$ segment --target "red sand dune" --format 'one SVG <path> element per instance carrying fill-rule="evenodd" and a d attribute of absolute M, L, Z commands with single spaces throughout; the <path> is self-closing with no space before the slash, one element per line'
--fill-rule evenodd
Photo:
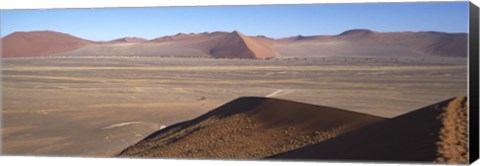
<path fill-rule="evenodd" d="M 42 56 L 46 56 L 54 54 L 73 50 L 89 45 L 94 44 L 94 42 L 76 37 L 72 36 L 68 34 L 50 31 L 34 31 L 30 32 L 16 32 L 2 38 L 2 57 L 21 57 Z"/>
<path fill-rule="evenodd" d="M 241 58 L 256 59 L 271 58 L 279 55 L 278 53 L 269 46 L 271 45 L 262 40 L 249 37 L 237 31 L 234 31 L 227 36 L 219 42 L 219 44 L 210 50 L 211 55 L 216 58 Z"/>
<path fill-rule="evenodd" d="M 168 42 L 175 45 L 184 45 L 190 48 L 196 48 L 204 52 L 204 54 L 207 54 L 216 58 L 251 58 L 255 59 L 262 58 L 269 58 L 277 56 L 279 54 L 271 48 L 272 42 L 273 40 L 267 37 L 263 36 L 250 37 L 242 34 L 239 32 L 235 31 L 231 33 L 224 32 L 202 33 L 197 34 L 193 33 L 187 34 L 181 33 L 171 36 L 166 36 L 158 38 L 151 40 L 151 42 L 160 43 L 164 43 Z"/>
<path fill-rule="evenodd" d="M 296 160 L 355 160 L 380 161 L 429 162 L 452 163 L 468 163 L 467 111 L 468 105 L 466 97 L 457 97 L 413 111 L 409 113 L 387 120 L 370 125 L 323 142 L 287 152 L 269 158 Z"/>
<path fill-rule="evenodd" d="M 170 126 L 151 135 L 142 141 L 124 150 L 120 155 L 126 157 L 159 157 L 182 158 L 207 158 L 258 159 L 319 142 L 370 124 L 384 120 L 383 118 L 334 108 L 307 104 L 277 99 L 256 97 L 242 97 L 226 104 L 195 119 Z"/>

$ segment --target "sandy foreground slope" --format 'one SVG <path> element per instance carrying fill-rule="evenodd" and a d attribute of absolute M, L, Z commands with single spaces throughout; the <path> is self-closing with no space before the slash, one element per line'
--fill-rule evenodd
<path fill-rule="evenodd" d="M 257 159 L 262 158 L 269 154 L 275 154 L 266 159 L 311 160 L 403 161 L 409 162 L 468 163 L 467 113 L 468 103 L 466 97 L 457 97 L 434 104 L 391 119 L 386 119 L 333 108 L 311 105 L 270 98 L 243 97 L 226 104 L 195 119 L 177 124 L 155 133 L 138 143 L 124 150 L 118 156 L 127 157 L 199 158 L 244 159 Z"/>
<path fill-rule="evenodd" d="M 468 139 L 467 130 L 468 126 L 467 117 L 467 113 L 468 103 L 466 97 L 457 97 L 419 109 L 391 119 L 376 123 L 326 141 L 270 157 L 270 159 L 307 160 L 356 160 L 379 161 L 400 161 L 409 162 L 413 161 L 424 162 L 455 163 L 468 163 Z"/>
<path fill-rule="evenodd" d="M 195 119 L 176 124 L 152 134 L 144 140 L 124 150 L 120 155 L 124 157 L 157 157 L 180 158 L 205 158 L 258 159 L 322 141 L 353 130 L 360 127 L 383 120 L 383 118 L 329 107 L 318 106 L 278 99 L 257 97 L 242 97 L 228 103 Z"/>

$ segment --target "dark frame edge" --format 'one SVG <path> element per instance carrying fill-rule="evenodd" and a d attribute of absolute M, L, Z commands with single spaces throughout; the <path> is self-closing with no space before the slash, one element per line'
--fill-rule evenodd
<path fill-rule="evenodd" d="M 472 163 L 479 158 L 479 107 L 479 8 L 474 4 L 470 1 L 469 8 L 469 162 Z"/>

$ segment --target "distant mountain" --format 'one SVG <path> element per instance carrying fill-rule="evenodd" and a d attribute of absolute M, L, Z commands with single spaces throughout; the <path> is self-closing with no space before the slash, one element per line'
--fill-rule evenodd
<path fill-rule="evenodd" d="M 175 35 L 160 37 L 150 40 L 132 37 L 121 38 L 106 42 L 94 42 L 62 33 L 50 31 L 16 32 L 2 38 L 2 57 L 52 56 L 62 55 L 67 56 L 158 56 L 191 57 L 238 58 L 264 59 L 280 56 L 303 57 L 334 56 L 440 56 L 467 57 L 468 34 L 462 33 L 420 32 L 388 32 L 384 33 L 363 29 L 348 30 L 338 35 L 297 36 L 279 39 L 274 39 L 263 36 L 247 36 L 237 31 L 232 32 L 192 33 L 188 34 L 180 33 Z"/>

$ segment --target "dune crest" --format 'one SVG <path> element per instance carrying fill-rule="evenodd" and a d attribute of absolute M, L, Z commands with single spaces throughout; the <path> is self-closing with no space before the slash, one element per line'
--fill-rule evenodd
<path fill-rule="evenodd" d="M 468 163 L 469 159 L 468 152 L 468 117 L 467 113 L 468 103 L 466 99 L 458 97 L 450 102 L 443 113 L 437 118 L 441 120 L 443 126 L 440 131 L 440 140 L 437 144 L 437 148 L 438 156 L 435 161 L 443 163 Z"/>
<path fill-rule="evenodd" d="M 383 118 L 329 107 L 318 106 L 278 99 L 257 97 L 243 97 L 232 101 L 195 119 L 170 126 L 149 136 L 142 141 L 124 150 L 119 156 L 140 157 L 199 158 L 258 159 L 322 141 L 353 130 L 360 127 L 383 120 Z"/>

